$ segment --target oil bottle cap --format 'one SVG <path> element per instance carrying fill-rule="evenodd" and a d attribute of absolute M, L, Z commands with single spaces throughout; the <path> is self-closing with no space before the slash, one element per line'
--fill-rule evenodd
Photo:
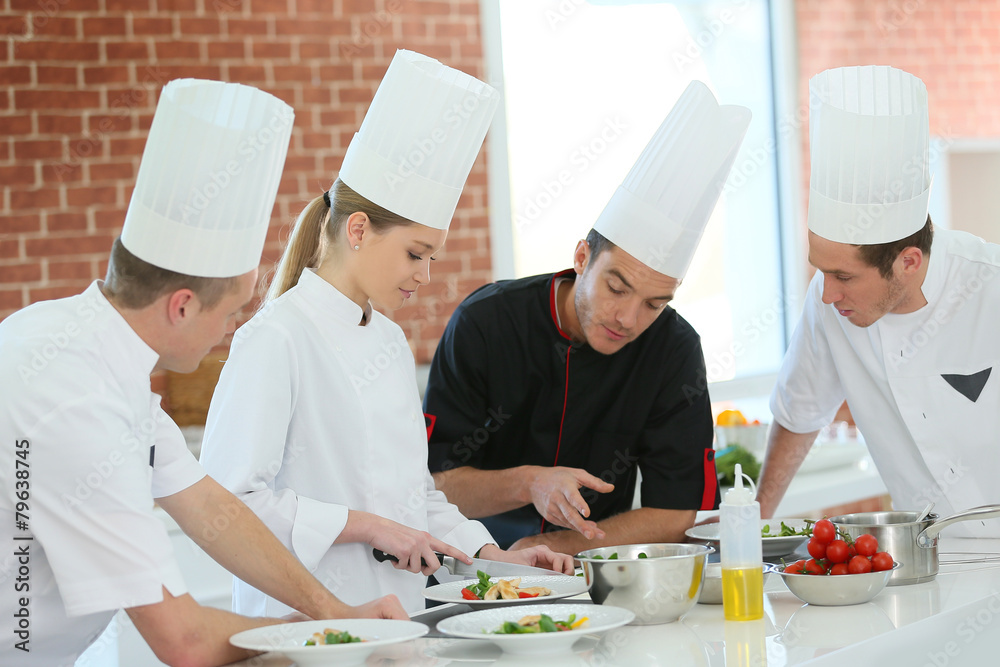
<path fill-rule="evenodd" d="M 756 488 L 751 477 L 743 473 L 741 464 L 736 463 L 734 472 L 735 480 L 734 487 L 727 492 L 724 499 L 724 503 L 732 505 L 748 505 L 755 501 L 756 493 Z M 750 483 L 750 488 L 743 487 L 743 477 Z"/>

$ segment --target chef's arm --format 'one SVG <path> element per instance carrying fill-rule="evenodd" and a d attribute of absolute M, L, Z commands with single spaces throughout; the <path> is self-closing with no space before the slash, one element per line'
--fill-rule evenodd
<path fill-rule="evenodd" d="M 791 481 L 807 454 L 819 431 L 800 434 L 793 432 L 774 422 L 769 433 L 766 452 L 757 487 L 758 491 L 757 498 L 760 503 L 762 518 L 772 518 Z"/>
<path fill-rule="evenodd" d="M 585 486 L 603 494 L 612 490 L 614 486 L 579 468 L 533 466 L 525 465 L 502 470 L 482 470 L 467 466 L 433 474 L 436 487 L 468 518 L 487 517 L 532 504 L 545 520 L 565 528 L 570 528 L 590 538 L 600 538 L 602 534 L 598 524 L 583 517 L 589 516 L 590 510 L 578 489 Z"/>
<path fill-rule="evenodd" d="M 569 554 L 575 554 L 588 549 L 613 545 L 646 543 L 685 542 L 684 532 L 695 523 L 696 510 L 680 510 L 649 508 L 636 508 L 596 523 L 605 534 L 603 538 L 589 540 L 579 533 L 567 530 L 550 532 L 526 537 L 512 545 L 511 551 L 538 545 L 546 545 L 554 551 Z"/>
<path fill-rule="evenodd" d="M 244 503 L 207 475 L 198 482 L 178 493 L 158 499 L 158 503 L 203 550 L 236 576 L 268 595 L 314 619 L 340 618 L 365 616 L 408 619 L 395 596 L 388 596 L 368 605 L 352 607 L 340 601 L 313 576 Z"/>

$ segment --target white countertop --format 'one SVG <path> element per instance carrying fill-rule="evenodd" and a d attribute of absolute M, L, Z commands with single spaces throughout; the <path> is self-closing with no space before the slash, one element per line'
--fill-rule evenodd
<path fill-rule="evenodd" d="M 698 605 L 676 623 L 647 626 L 628 626 L 597 636 L 585 635 L 566 653 L 534 659 L 506 655 L 486 641 L 443 638 L 425 638 L 375 651 L 367 665 L 439 665 L 503 664 L 559 666 L 566 665 L 646 665 L 747 667 L 761 665 L 770 667 L 835 665 L 905 667 L 928 665 L 958 667 L 997 664 L 996 643 L 1000 636 L 1000 562 L 972 564 L 948 564 L 949 554 L 963 552 L 1000 554 L 1000 540 L 950 539 L 943 535 L 939 546 L 941 570 L 934 582 L 885 588 L 871 603 L 844 607 L 815 607 L 804 603 L 787 591 L 779 577 L 771 575 L 765 588 L 765 616 L 760 622 L 725 622 L 721 605 Z M 293 663 L 280 656 L 270 655 L 235 664 L 250 667 L 284 667 Z"/>

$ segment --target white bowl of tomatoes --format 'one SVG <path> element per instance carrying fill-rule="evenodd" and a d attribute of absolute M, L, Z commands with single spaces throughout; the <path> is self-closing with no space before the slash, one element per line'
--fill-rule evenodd
<path fill-rule="evenodd" d="M 887 552 L 879 551 L 877 539 L 868 533 L 853 539 L 842 531 L 838 531 L 832 522 L 825 519 L 814 524 L 807 546 L 811 558 L 773 568 L 782 578 L 790 592 L 807 603 L 824 606 L 836 606 L 860 604 L 870 601 L 885 587 L 893 570 L 899 566 Z"/>

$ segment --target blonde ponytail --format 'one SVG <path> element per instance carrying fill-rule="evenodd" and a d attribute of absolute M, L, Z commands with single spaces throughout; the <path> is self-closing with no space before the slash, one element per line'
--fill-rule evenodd
<path fill-rule="evenodd" d="M 275 299 L 296 285 L 304 269 L 317 266 L 320 258 L 322 231 L 330 212 L 322 196 L 311 201 L 296 220 L 292 234 L 279 262 L 273 279 L 265 299 L 265 303 Z"/>
<path fill-rule="evenodd" d="M 315 268 L 319 265 L 325 248 L 336 244 L 340 228 L 353 212 L 363 212 L 368 216 L 371 227 L 378 234 L 384 233 L 394 226 L 415 224 L 413 222 L 378 205 L 356 193 L 338 178 L 329 189 L 330 204 L 325 203 L 323 195 L 311 201 L 298 217 L 291 236 L 279 262 L 269 289 L 261 306 L 277 298 L 296 285 L 305 267 Z"/>

